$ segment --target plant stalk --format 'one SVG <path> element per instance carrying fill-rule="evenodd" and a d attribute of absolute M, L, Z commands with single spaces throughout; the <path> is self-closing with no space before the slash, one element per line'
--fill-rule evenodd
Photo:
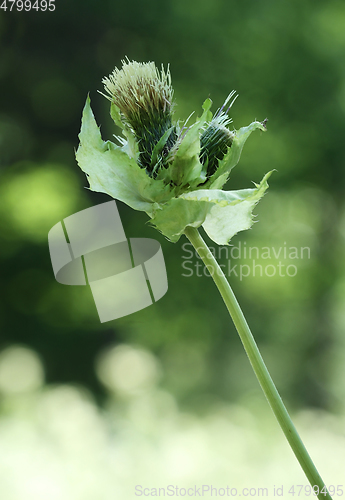
<path fill-rule="evenodd" d="M 199 255 L 213 279 L 224 301 L 237 330 L 245 350 L 256 376 L 272 410 L 293 451 L 312 487 L 319 486 L 319 492 L 317 496 L 320 500 L 332 500 L 323 481 L 305 447 L 290 417 L 263 360 L 257 345 L 231 287 L 219 265 L 196 228 L 187 225 L 185 230 L 185 234 Z"/>

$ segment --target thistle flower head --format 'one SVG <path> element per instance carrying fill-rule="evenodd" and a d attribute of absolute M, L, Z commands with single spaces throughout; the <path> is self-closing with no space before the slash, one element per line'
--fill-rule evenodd
<path fill-rule="evenodd" d="M 131 128 L 136 136 L 138 142 L 140 154 L 139 160 L 142 167 L 146 168 L 149 174 L 153 171 L 152 156 L 154 148 L 158 142 L 172 126 L 172 106 L 173 92 L 169 68 L 165 71 L 163 65 L 160 73 L 153 62 L 143 63 L 128 60 L 122 62 L 122 69 L 115 68 L 113 72 L 102 80 L 106 91 L 109 95 L 108 99 L 118 107 L 125 120 Z M 163 153 L 165 156 L 173 145 L 176 138 L 173 128 L 170 135 L 167 139 Z"/>
<path fill-rule="evenodd" d="M 157 113 L 164 114 L 171 112 L 173 93 L 169 68 L 165 71 L 163 65 L 160 73 L 153 62 L 145 63 L 141 63 L 134 61 L 122 61 L 122 69 L 115 68 L 113 72 L 102 80 L 111 101 L 118 106 L 120 110 L 135 130 L 136 123 L 144 119 L 154 118 Z"/>

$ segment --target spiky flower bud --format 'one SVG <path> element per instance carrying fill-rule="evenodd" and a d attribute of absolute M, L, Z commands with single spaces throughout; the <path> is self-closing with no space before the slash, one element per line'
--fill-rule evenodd
<path fill-rule="evenodd" d="M 228 151 L 232 144 L 236 133 L 231 131 L 226 127 L 233 121 L 228 117 L 228 112 L 237 97 L 237 96 L 233 90 L 225 101 L 223 105 L 209 123 L 205 126 L 200 138 L 200 162 L 206 165 L 208 178 L 215 173 L 220 160 L 222 160 Z M 226 111 L 223 110 L 233 96 L 234 97 Z"/>
<path fill-rule="evenodd" d="M 151 175 L 155 166 L 152 160 L 152 155 L 155 147 L 165 134 L 167 134 L 166 140 L 159 154 L 158 162 L 163 162 L 167 154 L 174 144 L 177 138 L 176 130 L 172 123 L 173 93 L 169 68 L 165 72 L 163 65 L 160 73 L 153 62 L 145 63 L 122 61 L 122 69 L 115 68 L 113 72 L 102 81 L 109 96 L 109 100 L 118 107 L 126 122 L 134 132 L 139 146 L 139 164 Z"/>
<path fill-rule="evenodd" d="M 210 122 L 203 132 L 200 138 L 200 160 L 202 164 L 207 164 L 207 177 L 211 176 L 216 170 L 218 166 L 218 162 L 223 159 L 229 148 L 232 144 L 235 134 L 232 132 L 225 126 L 229 121 L 226 116 L 220 116 L 222 117 L 215 118 Z"/>

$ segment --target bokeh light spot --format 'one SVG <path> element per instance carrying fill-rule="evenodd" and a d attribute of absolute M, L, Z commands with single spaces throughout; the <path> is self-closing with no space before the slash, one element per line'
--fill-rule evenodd
<path fill-rule="evenodd" d="M 98 377 L 107 388 L 125 395 L 131 395 L 154 387 L 159 378 L 159 369 L 158 362 L 154 356 L 149 352 L 143 349 L 135 348 L 125 345 L 119 345 L 103 353 L 98 360 L 96 366 Z"/>
<path fill-rule="evenodd" d="M 31 349 L 21 346 L 10 346 L 2 351 L 0 354 L 0 391 L 6 394 L 29 392 L 37 389 L 43 384 L 44 376 L 42 364 L 38 355 Z"/>
<path fill-rule="evenodd" d="M 0 188 L 0 213 L 5 230 L 10 237 L 18 237 L 35 241 L 46 241 L 48 232 L 52 226 L 64 217 L 71 214 L 77 209 L 78 203 L 82 198 L 76 177 L 72 172 L 61 166 L 52 164 L 46 164 L 40 167 L 33 164 L 22 163 L 13 168 L 13 176 L 9 175 Z"/>

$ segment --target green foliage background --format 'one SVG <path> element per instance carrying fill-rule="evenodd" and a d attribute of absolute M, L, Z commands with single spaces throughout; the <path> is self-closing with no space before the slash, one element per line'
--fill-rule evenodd
<path fill-rule="evenodd" d="M 239 402 L 253 407 L 262 397 L 233 326 L 211 280 L 204 276 L 187 277 L 182 265 L 188 253 L 182 239 L 174 246 L 148 225 L 146 216 L 118 203 L 127 237 L 152 237 L 162 242 L 170 288 L 165 297 L 152 307 L 113 322 L 100 325 L 90 291 L 81 287 L 66 287 L 54 281 L 46 237 L 51 226 L 76 211 L 109 200 L 106 196 L 86 191 L 87 181 L 74 160 L 83 104 L 90 91 L 95 115 L 105 139 L 117 133 L 109 116 L 108 103 L 96 90 L 102 90 L 101 79 L 125 58 L 171 65 L 177 117 L 185 120 L 194 109 L 200 114 L 202 101 L 210 95 L 216 111 L 233 88 L 241 95 L 231 111 L 235 129 L 268 117 L 268 132 L 251 136 L 226 188 L 235 189 L 250 187 L 251 181 L 258 182 L 266 171 L 276 169 L 270 180 L 270 190 L 257 208 L 258 224 L 233 239 L 233 245 L 265 247 L 310 247 L 310 258 L 282 262 L 298 266 L 296 277 L 229 277 L 284 400 L 290 408 L 315 407 L 338 413 L 345 407 L 345 234 L 344 173 L 345 65 L 345 6 L 343 2 L 251 0 L 240 1 L 216 0 L 132 1 L 56 0 L 56 12 L 0 12 L 0 169 L 1 349 L 16 343 L 36 350 L 44 364 L 47 383 L 68 383 L 85 385 L 103 405 L 107 395 L 95 373 L 95 359 L 107 346 L 122 343 L 144 347 L 153 352 L 162 363 L 161 386 L 173 394 L 181 407 L 194 412 L 204 412 L 217 401 Z M 277 265 L 281 257 L 260 263 Z M 238 264 L 251 264 L 244 257 Z"/>

